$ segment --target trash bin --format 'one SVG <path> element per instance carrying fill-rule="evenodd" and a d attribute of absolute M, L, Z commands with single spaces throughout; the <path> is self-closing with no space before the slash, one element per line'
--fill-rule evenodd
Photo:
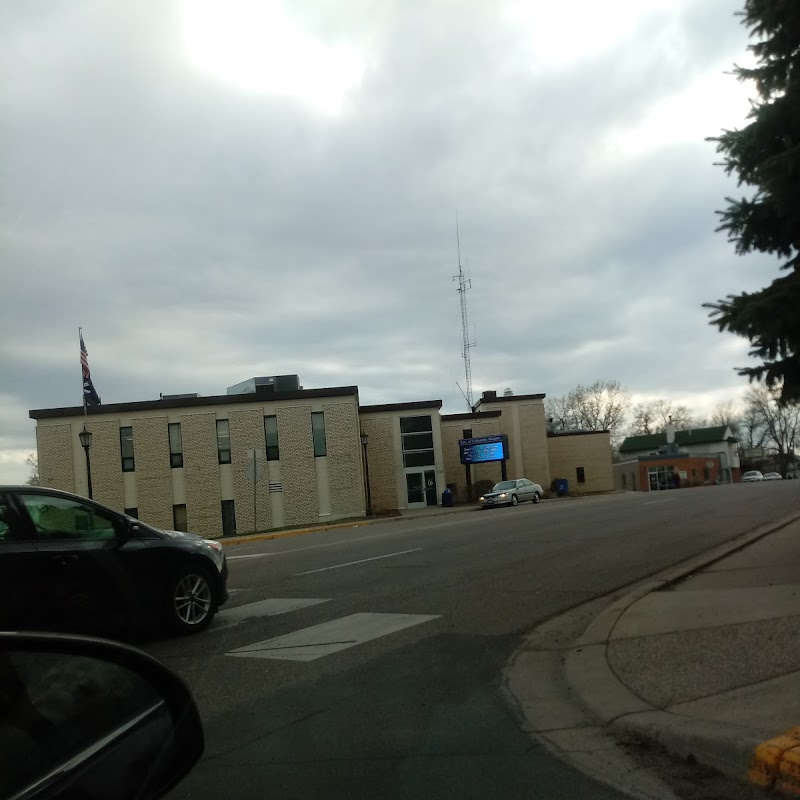
<path fill-rule="evenodd" d="M 447 487 L 442 493 L 441 501 L 442 507 L 453 507 L 454 503 L 454 499 L 452 491 Z"/>
<path fill-rule="evenodd" d="M 568 479 L 557 479 L 557 486 L 556 491 L 558 497 L 564 497 L 568 495 Z"/>

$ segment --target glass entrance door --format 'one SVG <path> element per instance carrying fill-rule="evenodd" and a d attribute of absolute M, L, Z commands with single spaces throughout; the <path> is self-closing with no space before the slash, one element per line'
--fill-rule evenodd
<path fill-rule="evenodd" d="M 426 504 L 428 506 L 438 506 L 438 497 L 436 483 L 436 475 L 435 470 L 426 470 L 424 473 Z"/>
<path fill-rule="evenodd" d="M 407 500 L 407 505 L 409 508 L 426 506 L 426 501 L 424 487 L 424 479 L 422 471 L 406 472 Z"/>
<path fill-rule="evenodd" d="M 438 506 L 438 496 L 436 482 L 436 473 L 434 468 L 428 470 L 410 471 L 406 472 L 407 504 L 409 508 L 419 507 Z"/>

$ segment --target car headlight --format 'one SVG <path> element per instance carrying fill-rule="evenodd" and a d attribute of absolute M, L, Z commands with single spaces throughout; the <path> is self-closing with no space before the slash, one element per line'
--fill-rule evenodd
<path fill-rule="evenodd" d="M 485 501 L 485 497 L 484 496 L 480 496 L 482 497 L 479 497 L 479 502 L 481 502 Z"/>
<path fill-rule="evenodd" d="M 508 495 L 505 493 L 501 493 L 500 496 L 502 498 L 506 497 Z"/>
<path fill-rule="evenodd" d="M 204 539 L 203 541 L 213 549 L 217 552 L 222 552 L 223 547 L 221 543 L 215 540 L 211 539 Z"/>

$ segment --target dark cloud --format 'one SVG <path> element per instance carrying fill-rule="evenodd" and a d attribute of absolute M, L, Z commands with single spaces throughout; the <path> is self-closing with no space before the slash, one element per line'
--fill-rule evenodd
<path fill-rule="evenodd" d="M 740 390 L 732 368 L 746 358 L 746 345 L 709 328 L 701 303 L 735 290 L 761 286 L 777 268 L 770 260 L 738 259 L 715 228 L 714 212 L 732 185 L 715 166 L 712 145 L 666 129 L 655 145 L 631 149 L 625 136 L 646 123 L 652 110 L 743 55 L 746 36 L 733 16 L 736 0 L 674 4 L 643 15 L 601 47 L 550 64 L 531 48 L 528 36 L 492 3 L 336 3 L 286 4 L 308 34 L 356 48 L 366 59 L 365 74 L 339 114 L 322 114 L 295 98 L 244 91 L 193 67 L 182 46 L 181 6 L 157 0 L 122 5 L 85 0 L 62 6 L 31 0 L 0 9 L 0 134 L 5 156 L 0 175 L 0 234 L 9 285 L 1 321 L 4 406 L 0 431 L 6 479 L 25 477 L 20 455 L 35 446 L 27 409 L 77 403 L 77 325 L 84 325 L 96 386 L 106 402 L 157 397 L 160 391 L 216 393 L 251 375 L 298 372 L 305 386 L 359 384 L 363 403 L 441 397 L 450 411 L 463 409 L 460 322 L 455 284 L 455 213 L 460 212 L 463 262 L 474 283 L 468 298 L 478 344 L 472 359 L 475 387 L 558 393 L 598 377 L 617 378 L 638 393 L 679 397 Z"/>

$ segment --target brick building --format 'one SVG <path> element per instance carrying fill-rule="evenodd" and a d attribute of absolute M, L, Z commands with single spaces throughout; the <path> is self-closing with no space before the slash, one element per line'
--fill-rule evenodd
<path fill-rule="evenodd" d="M 649 491 L 686 487 L 738 482 L 741 478 L 741 471 L 738 441 L 728 426 L 720 426 L 677 431 L 669 424 L 664 432 L 627 437 L 619 448 L 620 461 L 613 466 L 615 488 L 624 490 Z"/>
<path fill-rule="evenodd" d="M 88 409 L 86 418 L 82 407 L 40 409 L 28 412 L 35 422 L 41 485 L 88 494 L 87 465 L 78 434 L 85 428 L 92 433 L 90 452 L 93 498 L 163 529 L 189 530 L 213 536 L 364 516 L 369 494 L 373 511 L 384 511 L 437 505 L 447 485 L 460 503 L 467 500 L 465 467 L 460 463 L 458 439 L 505 433 L 509 446 L 508 475 L 529 478 L 548 488 L 553 478 L 567 478 L 574 492 L 608 491 L 613 488 L 609 434 L 604 432 L 563 435 L 547 434 L 543 394 L 498 397 L 496 393 L 486 391 L 470 413 L 441 415 L 441 400 L 360 406 L 357 386 L 307 389 L 281 381 L 250 379 L 217 396 L 175 395 L 149 401 L 109 404 Z M 471 478 L 477 491 L 501 479 L 500 463 L 473 465 Z"/>

